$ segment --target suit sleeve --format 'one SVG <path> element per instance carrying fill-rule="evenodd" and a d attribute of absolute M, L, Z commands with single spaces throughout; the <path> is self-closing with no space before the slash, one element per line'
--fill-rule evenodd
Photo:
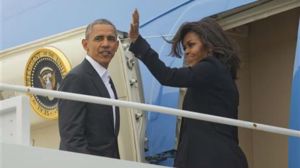
<path fill-rule="evenodd" d="M 205 86 L 211 82 L 212 82 L 214 76 L 216 75 L 217 71 L 215 64 L 209 59 L 205 59 L 201 61 L 192 67 L 174 68 L 167 67 L 159 58 L 158 54 L 152 49 L 145 39 L 139 36 L 135 43 L 131 43 L 129 50 L 134 53 L 136 57 L 140 59 L 147 67 L 157 80 L 163 85 L 171 86 L 176 87 L 194 87 Z"/>
<path fill-rule="evenodd" d="M 58 104 L 59 114 L 59 128 L 61 140 L 61 149 L 64 150 L 82 153 L 89 153 L 87 147 L 87 142 L 85 134 L 85 128 L 86 104 L 82 102 L 68 100 L 64 99 L 60 99 Z M 84 90 L 85 88 L 84 84 L 85 80 L 80 78 L 78 75 L 67 75 L 65 79 L 64 79 L 60 88 L 60 91 L 76 93 L 82 94 L 86 94 Z"/>

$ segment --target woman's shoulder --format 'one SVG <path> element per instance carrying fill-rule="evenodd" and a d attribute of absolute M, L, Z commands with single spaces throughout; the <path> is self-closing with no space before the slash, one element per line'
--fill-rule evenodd
<path fill-rule="evenodd" d="M 208 56 L 200 61 L 199 63 L 207 63 L 211 65 L 212 66 L 214 66 L 221 69 L 222 70 L 226 69 L 226 66 L 216 57 L 212 55 L 210 56 Z"/>
<path fill-rule="evenodd" d="M 207 57 L 203 59 L 196 64 L 194 66 L 190 67 L 192 72 L 193 72 L 197 74 L 196 76 L 216 76 L 218 71 L 218 66 L 216 60 L 213 58 Z"/>
<path fill-rule="evenodd" d="M 215 57 L 216 56 L 210 55 L 206 57 L 199 62 L 209 62 L 215 64 L 217 64 L 221 62 Z"/>
<path fill-rule="evenodd" d="M 225 74 L 227 71 L 225 65 L 220 62 L 215 56 L 209 56 L 205 58 L 198 62 L 193 68 L 196 72 L 203 72 L 211 75 L 215 77 L 219 76 L 220 75 Z"/>
<path fill-rule="evenodd" d="M 218 66 L 219 66 L 219 62 L 218 59 L 213 56 L 209 56 L 207 57 L 206 57 L 199 61 L 195 66 L 195 67 L 199 66 L 197 67 L 201 66 L 199 67 L 215 68 Z"/>

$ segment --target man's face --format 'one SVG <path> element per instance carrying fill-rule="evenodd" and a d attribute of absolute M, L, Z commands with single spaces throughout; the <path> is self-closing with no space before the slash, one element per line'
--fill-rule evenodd
<path fill-rule="evenodd" d="M 118 48 L 119 43 L 116 36 L 114 28 L 111 25 L 107 24 L 97 24 L 92 27 L 90 34 L 89 32 L 89 34 L 87 39 L 82 39 L 82 44 L 88 55 L 92 57 L 93 59 L 104 67 L 107 68 L 110 62 Z"/>

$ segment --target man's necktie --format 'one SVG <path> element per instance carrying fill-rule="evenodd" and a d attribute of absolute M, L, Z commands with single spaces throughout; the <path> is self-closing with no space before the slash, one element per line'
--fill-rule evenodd
<path fill-rule="evenodd" d="M 117 106 L 115 106 L 115 119 L 116 119 L 115 123 L 116 121 L 115 126 L 115 135 L 118 135 L 119 131 L 120 123 L 120 118 L 119 107 Z M 118 98 L 117 95 L 115 87 L 112 80 L 110 79 L 109 78 L 109 82 L 114 93 L 116 99 Z"/>

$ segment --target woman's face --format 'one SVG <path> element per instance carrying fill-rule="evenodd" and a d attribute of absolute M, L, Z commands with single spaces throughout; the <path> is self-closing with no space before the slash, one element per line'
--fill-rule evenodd
<path fill-rule="evenodd" d="M 183 41 L 183 46 L 185 58 L 186 63 L 188 66 L 192 66 L 194 65 L 207 56 L 207 51 L 204 47 L 202 42 L 197 34 L 193 32 L 189 32 L 184 36 Z"/>

